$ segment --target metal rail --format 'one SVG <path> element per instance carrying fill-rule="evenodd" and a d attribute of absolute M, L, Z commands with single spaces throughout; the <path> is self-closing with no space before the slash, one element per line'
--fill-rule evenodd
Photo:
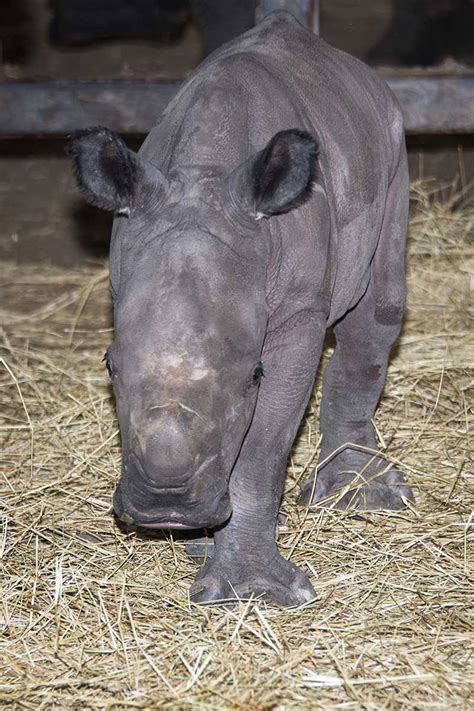
<path fill-rule="evenodd" d="M 61 81 L 57 82 L 14 82 L 0 84 L 0 138 L 43 136 L 63 136 L 77 129 L 92 125 L 104 124 L 124 134 L 146 134 L 159 119 L 160 115 L 180 86 L 180 82 L 161 82 L 111 81 L 91 83 Z M 402 107 L 407 134 L 474 133 L 474 78 L 428 77 L 424 78 L 390 78 L 386 80 Z"/>

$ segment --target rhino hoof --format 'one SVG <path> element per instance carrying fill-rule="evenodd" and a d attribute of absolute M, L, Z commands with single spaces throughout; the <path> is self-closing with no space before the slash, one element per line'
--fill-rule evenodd
<path fill-rule="evenodd" d="M 260 564 L 253 562 L 246 566 L 240 560 L 237 568 L 233 570 L 228 562 L 222 563 L 215 559 L 209 561 L 201 570 L 191 588 L 190 595 L 192 602 L 200 604 L 219 604 L 227 606 L 251 599 L 258 599 L 270 604 L 280 607 L 289 607 L 298 606 L 315 599 L 315 592 L 308 579 L 298 567 L 278 555 L 270 565 L 264 558 Z"/>
<path fill-rule="evenodd" d="M 377 476 L 364 476 L 366 484 L 356 475 L 352 477 L 353 481 L 348 480 L 346 475 L 321 472 L 315 485 L 313 477 L 308 481 L 302 490 L 298 499 L 298 505 L 307 506 L 317 504 L 341 510 L 373 511 L 382 510 L 401 510 L 415 501 L 411 488 L 406 484 L 403 474 L 397 470 L 393 469 Z M 349 484 L 351 489 L 347 490 Z"/>

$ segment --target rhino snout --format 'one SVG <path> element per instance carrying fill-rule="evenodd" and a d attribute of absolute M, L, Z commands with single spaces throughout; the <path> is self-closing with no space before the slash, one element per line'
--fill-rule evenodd
<path fill-rule="evenodd" d="M 114 497 L 114 507 L 116 515 L 124 522 L 152 528 L 211 528 L 219 525 L 229 518 L 231 511 L 227 477 L 224 473 L 218 439 L 218 428 L 210 426 L 198 412 L 189 405 L 174 400 L 163 404 L 147 407 L 140 418 L 140 426 L 136 423 L 129 439 L 121 478 Z"/>
<path fill-rule="evenodd" d="M 115 514 L 123 522 L 151 528 L 213 528 L 225 522 L 231 514 L 231 506 L 227 482 L 218 476 L 213 466 L 215 457 L 211 457 L 186 484 L 175 486 L 155 486 L 145 481 L 137 462 L 131 462 L 124 472 L 115 492 L 113 502 Z"/>
<path fill-rule="evenodd" d="M 203 462 L 208 458 L 210 445 L 212 441 L 212 429 L 193 407 L 174 401 L 166 404 L 152 406 L 147 411 L 145 419 L 135 436 L 135 443 L 132 447 L 150 484 L 162 487 L 175 487 L 186 484 Z"/>

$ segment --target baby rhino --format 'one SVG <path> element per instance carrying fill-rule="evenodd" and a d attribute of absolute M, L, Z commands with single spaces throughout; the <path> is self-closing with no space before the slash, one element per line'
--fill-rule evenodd
<path fill-rule="evenodd" d="M 193 600 L 201 602 L 263 594 L 267 600 L 285 606 L 303 603 L 315 595 L 303 572 L 277 552 L 275 530 L 289 452 L 313 387 L 326 329 L 333 326 L 337 344 L 325 372 L 320 419 L 322 442 L 320 465 L 303 487 L 299 502 L 306 506 L 331 497 L 338 507 L 365 510 L 402 508 L 413 497 L 401 474 L 372 453 L 377 445 L 371 421 L 384 384 L 390 350 L 399 332 L 405 300 L 404 251 L 408 204 L 408 177 L 402 118 L 388 87 L 369 68 L 308 32 L 286 13 L 274 13 L 249 32 L 215 52 L 186 81 L 136 155 L 114 132 L 100 126 L 76 133 L 69 145 L 79 183 L 91 203 L 115 213 L 110 252 L 110 278 L 114 307 L 115 339 L 106 357 L 114 389 L 123 450 L 122 474 L 114 496 L 114 511 L 123 521 L 151 528 L 214 529 L 215 553 L 199 572 L 190 592 Z"/>

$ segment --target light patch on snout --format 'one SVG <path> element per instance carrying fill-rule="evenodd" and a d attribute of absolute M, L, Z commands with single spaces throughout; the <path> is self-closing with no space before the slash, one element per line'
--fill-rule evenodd
<path fill-rule="evenodd" d="M 184 358 L 184 354 L 180 355 L 175 353 L 176 354 L 171 354 L 165 355 L 160 357 L 160 363 L 163 368 L 180 368 L 183 364 Z"/>
<path fill-rule="evenodd" d="M 210 375 L 212 369 L 202 357 L 193 357 L 186 353 L 175 353 L 162 355 L 157 364 L 164 390 L 164 394 L 173 398 L 175 394 L 174 388 L 179 387 L 186 387 L 186 383 L 197 382 L 203 380 Z"/>
<path fill-rule="evenodd" d="M 168 371 L 171 376 L 180 380 L 187 379 L 194 381 L 198 381 L 203 379 L 209 375 L 210 370 L 207 368 L 202 360 L 198 361 L 194 360 L 189 361 L 185 353 L 181 354 L 176 353 L 163 356 L 160 360 L 160 364 L 163 370 Z"/>
<path fill-rule="evenodd" d="M 202 367 L 197 367 L 192 369 L 189 376 L 190 380 L 197 381 L 197 380 L 201 380 L 206 377 L 209 373 L 209 369 Z"/>

